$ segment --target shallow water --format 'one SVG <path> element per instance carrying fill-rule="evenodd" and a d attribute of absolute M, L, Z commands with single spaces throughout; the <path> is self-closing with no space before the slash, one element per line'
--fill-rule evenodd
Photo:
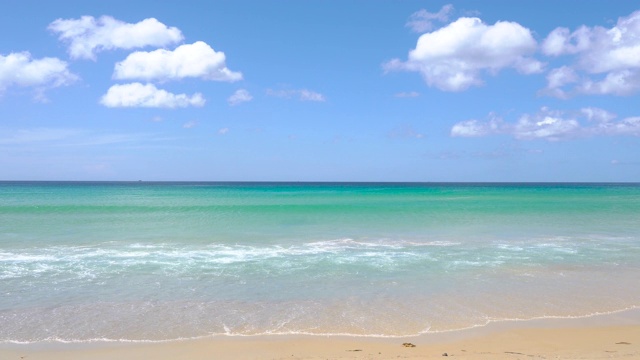
<path fill-rule="evenodd" d="M 497 320 L 580 316 L 640 307 L 640 186 L 615 184 L 358 184 L 258 183 L 26 183 L 0 182 L 0 342 L 116 340 L 162 340 L 223 334 L 248 335 L 271 333 L 294 333 L 399 336 L 466 328 Z"/>

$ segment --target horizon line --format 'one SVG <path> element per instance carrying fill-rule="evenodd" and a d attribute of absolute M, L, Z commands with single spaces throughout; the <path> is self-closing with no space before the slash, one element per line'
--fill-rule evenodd
<path fill-rule="evenodd" d="M 640 184 L 638 181 L 354 181 L 324 180 L 312 181 L 306 180 L 302 181 L 290 180 L 0 180 L 0 183 L 127 183 L 134 184 L 143 183 L 168 184 L 172 183 L 177 184 L 199 183 L 220 184 Z"/>

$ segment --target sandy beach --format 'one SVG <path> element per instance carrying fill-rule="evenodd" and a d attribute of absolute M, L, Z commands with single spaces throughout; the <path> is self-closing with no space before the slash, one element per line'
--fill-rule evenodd
<path fill-rule="evenodd" d="M 3 345 L 0 349 L 0 358 L 9 360 L 26 359 L 34 360 L 81 359 L 268 359 L 438 359 L 445 357 L 468 359 L 607 359 L 613 358 L 640 359 L 640 311 L 637 309 L 614 314 L 575 319 L 554 319 L 493 323 L 481 328 L 407 338 L 346 337 L 336 336 L 286 336 L 280 335 L 248 337 L 216 337 L 204 339 L 153 343 L 110 343 Z"/>
<path fill-rule="evenodd" d="M 201 0 L 162 1 L 0 0 L 0 26 L 6 35 L 0 43 L 0 360 L 491 359 L 640 359 L 640 0 L 347 1 Z"/>

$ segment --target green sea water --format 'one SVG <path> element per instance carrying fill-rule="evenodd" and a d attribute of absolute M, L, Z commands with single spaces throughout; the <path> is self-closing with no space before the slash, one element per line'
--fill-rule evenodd
<path fill-rule="evenodd" d="M 635 184 L 491 184 L 261 183 L 90 183 L 0 182 L 0 342 L 128 340 L 149 341 L 216 335 L 290 334 L 295 333 L 400 336 L 460 329 L 502 320 L 583 316 L 640 307 L 640 186 Z"/>

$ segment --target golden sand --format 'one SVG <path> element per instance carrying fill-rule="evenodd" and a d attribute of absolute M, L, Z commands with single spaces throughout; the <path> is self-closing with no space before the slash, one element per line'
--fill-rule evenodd
<path fill-rule="evenodd" d="M 498 323 L 470 330 L 405 338 L 342 337 L 336 336 L 295 336 L 215 337 L 206 339 L 150 343 L 55 344 L 41 345 L 6 345 L 0 348 L 0 359 L 12 360 L 113 359 L 119 360 L 136 359 L 168 360 L 173 359 L 401 359 L 440 359 L 452 357 L 462 359 L 640 359 L 640 311 L 634 310 L 610 316 L 581 319 L 543 320 Z"/>

